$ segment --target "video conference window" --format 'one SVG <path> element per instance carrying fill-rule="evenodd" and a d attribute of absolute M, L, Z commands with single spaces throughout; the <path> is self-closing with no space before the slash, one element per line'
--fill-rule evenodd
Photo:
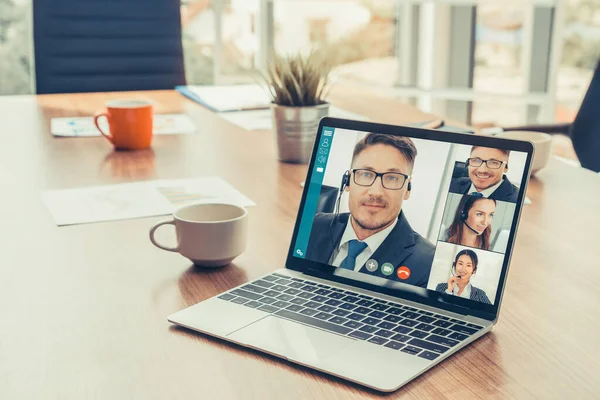
<path fill-rule="evenodd" d="M 501 253 L 505 253 L 516 206 L 515 203 L 504 202 L 484 197 L 451 193 L 448 196 L 438 239 L 440 241 Z"/>
<path fill-rule="evenodd" d="M 497 253 L 484 251 L 453 244 L 440 242 L 437 247 L 427 288 L 442 293 L 452 296 L 456 296 L 487 304 L 494 304 L 503 262 L 503 255 Z"/>
<path fill-rule="evenodd" d="M 502 149 L 479 147 L 475 146 L 470 149 L 468 157 L 455 163 L 453 174 L 453 178 L 450 187 L 450 192 L 462 194 L 467 194 L 484 197 L 496 200 L 516 203 L 520 189 L 512 183 L 506 174 L 509 170 L 510 160 L 510 152 Z M 523 167 L 519 165 L 521 172 Z M 515 159 L 515 164 L 519 164 Z"/>
<path fill-rule="evenodd" d="M 472 261 L 470 274 L 461 266 L 457 284 L 440 292 L 490 304 L 494 300 L 514 213 L 518 187 L 510 182 L 520 182 L 526 158 L 524 153 L 508 153 L 503 150 L 480 148 L 435 141 L 339 129 L 325 127 L 313 169 L 294 251 L 294 256 L 330 265 L 347 272 L 363 274 L 435 291 L 439 284 L 449 284 L 452 264 L 457 253 L 456 248 L 464 248 L 477 255 L 479 263 Z M 499 187 L 502 200 L 493 198 Z M 454 249 L 452 254 L 440 250 L 448 247 Z"/>

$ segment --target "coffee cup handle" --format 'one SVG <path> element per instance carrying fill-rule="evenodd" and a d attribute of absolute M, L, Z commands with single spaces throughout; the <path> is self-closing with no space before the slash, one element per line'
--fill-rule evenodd
<path fill-rule="evenodd" d="M 160 226 L 169 224 L 175 226 L 175 221 L 173 220 L 166 220 L 158 223 L 152 227 L 149 233 L 149 236 L 152 243 L 157 247 L 161 249 L 173 252 L 178 252 L 178 247 L 170 247 L 164 246 L 158 243 L 155 239 L 154 235 L 156 231 Z"/>
<path fill-rule="evenodd" d="M 102 135 L 103 136 L 108 139 L 111 143 L 113 143 L 113 139 L 111 135 L 106 133 L 100 128 L 99 123 L 99 118 L 104 117 L 108 120 L 109 117 L 107 113 L 103 112 L 96 112 L 94 115 L 94 121 L 95 125 Z"/>

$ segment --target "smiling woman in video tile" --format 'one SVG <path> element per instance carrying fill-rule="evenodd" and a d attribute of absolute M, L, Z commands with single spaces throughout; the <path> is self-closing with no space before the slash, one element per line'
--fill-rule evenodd
<path fill-rule="evenodd" d="M 465 249 L 460 251 L 457 255 L 452 265 L 452 276 L 448 279 L 447 283 L 441 283 L 436 286 L 436 291 L 477 301 L 488 304 L 492 304 L 491 303 L 485 292 L 481 289 L 474 287 L 470 282 L 471 277 L 476 274 L 478 263 L 478 255 L 472 250 Z"/>
<path fill-rule="evenodd" d="M 466 195 L 462 197 L 458 206 L 452 223 L 441 240 L 451 243 L 488 250 L 490 247 L 490 237 L 492 233 L 492 224 L 496 207 L 496 200 Z"/>

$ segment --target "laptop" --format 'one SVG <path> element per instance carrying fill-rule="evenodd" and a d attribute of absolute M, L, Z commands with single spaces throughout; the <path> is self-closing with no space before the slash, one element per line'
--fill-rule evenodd
<path fill-rule="evenodd" d="M 488 333 L 497 322 L 533 155 L 532 143 L 470 134 L 454 133 L 331 118 L 323 118 L 318 128 L 285 267 L 168 316 L 171 323 L 253 349 L 384 392 L 394 391 Z"/>

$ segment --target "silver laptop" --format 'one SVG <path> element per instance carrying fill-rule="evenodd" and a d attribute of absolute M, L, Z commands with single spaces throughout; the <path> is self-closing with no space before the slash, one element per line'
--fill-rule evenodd
<path fill-rule="evenodd" d="M 324 118 L 319 126 L 285 267 L 169 316 L 172 323 L 276 356 L 384 392 L 394 391 L 487 333 L 497 321 L 518 223 L 529 175 L 534 146 L 528 142 L 328 118 Z"/>

